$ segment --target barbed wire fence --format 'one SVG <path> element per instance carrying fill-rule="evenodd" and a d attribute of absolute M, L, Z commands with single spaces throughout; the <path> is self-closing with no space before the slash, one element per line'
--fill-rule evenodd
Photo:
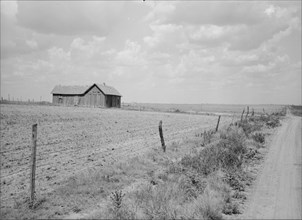
<path fill-rule="evenodd" d="M 0 151 L 0 156 L 12 154 L 21 154 L 26 155 L 22 159 L 22 163 L 18 163 L 14 168 L 18 167 L 18 171 L 9 172 L 9 170 L 5 173 L 1 172 L 1 181 L 8 181 L 17 182 L 18 178 L 24 180 L 27 184 L 22 189 L 20 188 L 12 195 L 8 189 L 7 191 L 2 186 L 1 195 L 1 202 L 13 202 L 22 194 L 30 198 L 30 205 L 32 206 L 37 195 L 41 193 L 38 192 L 40 184 L 47 184 L 44 182 L 38 182 L 46 176 L 42 168 L 56 166 L 56 160 L 53 160 L 55 154 L 64 155 L 76 154 L 75 163 L 76 163 L 83 159 L 88 157 L 90 154 L 89 150 L 83 153 L 81 151 L 85 150 L 85 146 L 80 144 L 76 145 L 75 143 L 81 143 L 81 138 L 77 138 L 73 140 L 69 138 L 62 140 L 56 140 L 59 138 L 53 135 L 54 141 L 50 139 L 50 142 L 46 143 L 39 141 L 40 136 L 38 135 L 37 126 L 36 131 L 32 130 L 32 145 L 28 144 L 25 146 L 18 147 L 14 149 L 9 149 Z M 134 149 L 131 147 L 126 147 L 118 148 L 118 152 L 121 157 L 124 155 L 136 155 L 154 145 L 159 145 L 160 142 L 156 133 L 154 133 L 154 138 L 150 139 L 149 144 L 143 144 Z M 205 126 L 191 120 L 191 115 L 189 115 L 190 124 L 181 127 L 184 130 L 193 129 L 199 129 L 214 128 L 213 124 L 210 123 Z M 94 149 L 93 153 L 95 157 L 101 156 L 108 156 L 108 153 L 112 152 L 111 146 L 115 146 L 117 143 L 113 143 L 104 148 Z M 166 144 L 181 138 L 183 137 L 178 137 L 179 131 L 169 132 L 167 135 L 169 138 Z M 94 167 L 96 164 L 92 164 L 77 170 L 77 172 Z M 62 146 L 69 145 L 69 147 L 57 150 L 56 145 Z M 145 126 L 144 129 L 157 128 L 153 126 Z M 35 159 L 33 159 L 33 150 L 31 150 L 35 145 L 35 149 L 34 153 Z M 49 160 L 45 163 L 43 161 L 46 157 Z M 220 117 L 216 126 L 218 130 Z M 62 171 L 66 168 L 61 167 L 59 171 Z M 164 126 L 169 129 L 170 124 Z M 51 149 L 49 152 L 45 152 L 46 149 Z M 12 187 L 17 186 L 14 183 Z M 132 145 L 136 145 L 134 141 Z M 68 176 L 64 177 L 68 179 Z M 38 187 L 35 187 L 37 183 Z M 217 119 L 213 119 L 213 121 Z M 71 171 L 70 175 L 72 175 Z"/>

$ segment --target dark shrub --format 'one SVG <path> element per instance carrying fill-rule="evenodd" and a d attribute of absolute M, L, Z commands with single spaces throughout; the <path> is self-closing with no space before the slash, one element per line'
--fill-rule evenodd
<path fill-rule="evenodd" d="M 243 177 L 240 176 L 241 173 L 237 171 L 237 172 L 233 170 L 234 171 L 228 172 L 226 172 L 226 174 L 224 178 L 224 181 L 229 185 L 230 185 L 232 189 L 239 191 L 244 191 L 245 187 Z"/>
<path fill-rule="evenodd" d="M 265 141 L 265 137 L 263 133 L 256 133 L 252 136 L 255 141 L 259 143 L 264 143 Z"/>
<path fill-rule="evenodd" d="M 225 203 L 223 208 L 222 212 L 227 215 L 238 214 L 242 213 L 239 211 L 238 204 L 234 202 L 228 202 L 230 203 Z"/>
<path fill-rule="evenodd" d="M 279 118 L 277 117 L 271 116 L 269 121 L 266 122 L 266 125 L 273 128 L 277 127 L 281 125 L 280 122 Z"/>

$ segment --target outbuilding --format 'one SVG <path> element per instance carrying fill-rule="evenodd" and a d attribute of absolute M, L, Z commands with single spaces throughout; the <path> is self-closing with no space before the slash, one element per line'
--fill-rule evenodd
<path fill-rule="evenodd" d="M 114 107 L 121 108 L 121 99 L 122 95 L 114 88 L 110 86 L 105 85 L 106 84 L 94 84 L 90 86 L 65 86 L 59 85 L 55 86 L 51 93 L 53 96 L 53 104 L 64 105 L 82 106 L 99 107 Z"/>

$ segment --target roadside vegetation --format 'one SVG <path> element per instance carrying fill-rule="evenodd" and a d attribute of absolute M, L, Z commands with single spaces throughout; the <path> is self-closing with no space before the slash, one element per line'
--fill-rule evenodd
<path fill-rule="evenodd" d="M 192 140 L 187 140 L 183 143 L 175 143 L 168 147 L 165 155 L 159 150 L 153 150 L 143 161 L 146 163 L 153 164 L 155 171 L 149 172 L 148 178 L 143 181 L 136 182 L 136 186 L 130 189 L 125 188 L 123 196 L 119 202 L 119 208 L 116 208 L 117 199 L 113 199 L 115 202 L 107 202 L 107 208 L 101 210 L 92 218 L 135 219 L 222 219 L 226 215 L 240 214 L 241 210 L 240 206 L 246 198 L 245 189 L 250 185 L 256 177 L 254 173 L 250 172 L 251 168 L 255 163 L 259 163 L 263 156 L 260 152 L 265 143 L 265 134 L 260 131 L 264 128 L 274 128 L 280 125 L 280 117 L 285 116 L 285 109 L 281 112 L 251 117 L 228 126 L 216 133 L 213 131 L 208 131 L 201 134 L 196 134 L 196 139 Z M 190 149 L 185 153 L 185 149 Z"/>
<path fill-rule="evenodd" d="M 291 105 L 290 108 L 290 110 L 293 115 L 302 117 L 302 106 L 301 105 L 299 106 Z"/>
<path fill-rule="evenodd" d="M 15 212 L 8 210 L 1 213 L 1 218 L 50 218 L 61 218 L 71 213 L 78 213 L 80 218 L 107 219 L 222 219 L 229 215 L 236 215 L 242 212 L 242 205 L 247 197 L 246 188 L 251 185 L 256 176 L 253 167 L 263 159 L 263 152 L 266 135 L 263 130 L 280 126 L 280 118 L 286 114 L 285 109 L 278 113 L 249 116 L 220 129 L 216 132 L 212 130 L 196 133 L 194 138 L 172 143 L 167 148 L 164 154 L 160 148 L 150 149 L 149 153 L 109 167 L 91 169 L 69 179 L 53 192 L 38 200 L 34 210 L 29 210 L 26 200 L 15 201 Z"/>

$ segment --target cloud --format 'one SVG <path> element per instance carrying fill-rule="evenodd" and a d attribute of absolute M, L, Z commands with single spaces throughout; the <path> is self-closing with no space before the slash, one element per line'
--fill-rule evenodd
<path fill-rule="evenodd" d="M 191 34 L 190 38 L 194 40 L 198 40 L 207 39 L 205 40 L 218 39 L 224 37 L 225 37 L 231 34 L 235 34 L 238 30 L 236 30 L 241 28 L 237 26 L 226 26 L 208 25 L 201 25 L 203 26 L 199 26 L 199 28 Z"/>
<path fill-rule="evenodd" d="M 18 1 L 18 12 L 17 16 L 18 24 L 25 27 L 41 33 L 49 33 L 65 35 L 81 34 L 82 33 L 100 34 L 104 35 L 108 34 L 118 20 L 119 15 L 123 7 L 123 3 L 119 2 L 110 2 L 94 1 L 84 2 L 76 1 L 78 2 L 61 1 L 57 2 L 47 1 L 36 1 L 32 2 L 24 1 Z"/>
<path fill-rule="evenodd" d="M 38 43 L 34 40 L 27 40 L 25 41 L 28 46 L 32 49 L 34 49 L 38 48 Z"/>
<path fill-rule="evenodd" d="M 208 47 L 210 46 L 215 47 L 226 43 L 229 44 L 229 49 L 234 50 L 250 50 L 258 47 L 274 35 L 287 29 L 292 22 L 292 19 L 302 20 L 298 13 L 299 9 L 292 7 L 281 7 L 272 5 L 265 2 L 210 2 L 204 1 L 198 2 L 194 1 L 192 2 L 170 2 L 165 5 L 155 4 L 150 14 L 156 14 L 153 19 L 153 27 L 151 27 L 154 33 L 153 37 L 145 37 L 145 41 L 154 46 L 158 43 L 163 42 L 164 37 L 170 37 L 168 34 L 156 28 L 161 26 L 170 27 L 174 27 L 179 26 L 184 28 L 178 30 L 177 34 L 181 34 L 191 41 L 191 43 Z M 162 12 L 157 7 L 167 8 L 168 13 Z"/>
<path fill-rule="evenodd" d="M 272 5 L 270 5 L 266 10 L 265 8 L 265 12 L 264 10 L 265 14 L 267 14 L 268 16 L 272 16 L 273 13 L 275 13 L 275 7 Z"/>
<path fill-rule="evenodd" d="M 285 56 L 275 56 L 273 61 L 272 61 L 267 64 L 259 64 L 248 66 L 243 67 L 242 72 L 245 73 L 270 73 L 275 74 L 275 73 L 271 71 L 274 70 L 278 72 L 280 72 L 280 68 L 285 69 L 287 68 L 289 63 L 290 59 L 288 55 L 283 55 Z"/>
<path fill-rule="evenodd" d="M 251 25 L 254 24 L 259 23 L 263 20 L 264 16 L 263 12 L 263 8 L 265 4 L 261 3 L 249 2 L 219 2 L 197 1 L 189 2 L 175 2 L 175 10 L 164 19 L 163 20 L 167 23 L 186 24 L 193 24 L 197 25 L 210 24 L 221 26 L 222 25 L 230 25 L 247 24 Z"/>
<path fill-rule="evenodd" d="M 97 59 L 105 49 L 105 43 L 106 37 L 102 37 L 92 36 L 92 39 L 90 40 L 85 41 L 84 39 L 78 37 L 78 38 L 73 39 L 70 45 L 70 52 L 73 59 L 79 62 L 84 62 L 88 61 L 92 59 Z"/>
<path fill-rule="evenodd" d="M 147 4 L 145 5 L 149 6 L 152 10 L 144 17 L 144 21 L 151 21 L 155 19 L 158 22 L 164 21 L 161 19 L 165 19 L 165 15 L 173 13 L 175 10 L 175 4 L 172 2 L 163 2 L 149 1 L 145 3 Z"/>
<path fill-rule="evenodd" d="M 133 42 L 129 40 L 126 40 L 124 50 L 118 52 L 116 58 L 117 64 L 120 65 L 124 65 L 122 66 L 128 65 L 132 66 L 143 65 L 146 63 L 143 57 L 144 55 L 145 54 L 141 53 L 141 47 L 137 42 Z"/>
<path fill-rule="evenodd" d="M 54 64 L 66 64 L 66 62 L 70 62 L 71 60 L 71 55 L 70 51 L 68 52 L 65 51 L 61 48 L 53 47 L 49 49 L 48 48 L 48 52 L 49 60 Z"/>
<path fill-rule="evenodd" d="M 157 25 L 159 24 L 152 24 L 151 23 L 150 28 L 153 32 L 153 36 L 145 36 L 143 39 L 146 44 L 150 47 L 161 47 L 161 45 L 165 44 L 165 48 L 169 46 L 169 42 L 173 42 L 173 44 L 176 40 L 180 40 L 183 39 L 182 27 L 181 25 L 165 24 Z"/>

